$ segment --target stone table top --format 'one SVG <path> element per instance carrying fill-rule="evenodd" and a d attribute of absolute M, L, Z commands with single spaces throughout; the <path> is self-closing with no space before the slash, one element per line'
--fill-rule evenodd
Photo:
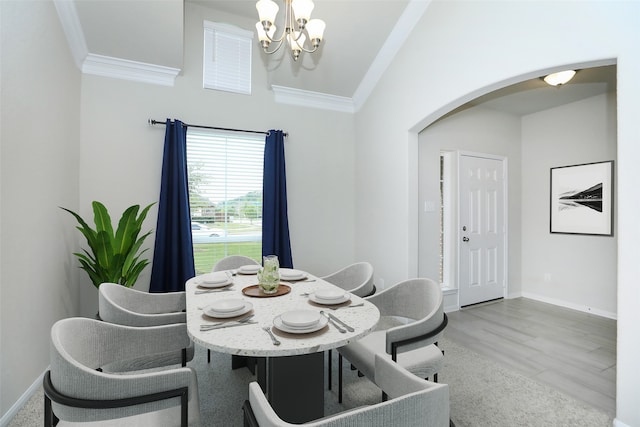
<path fill-rule="evenodd" d="M 296 282 L 280 282 L 291 287 L 291 292 L 274 297 L 252 297 L 242 294 L 242 288 L 258 284 L 257 275 L 235 274 L 232 278 L 233 284 L 229 286 L 231 291 L 197 294 L 196 290 L 203 290 L 197 285 L 202 276 L 197 276 L 188 280 L 185 286 L 186 293 L 187 321 L 188 334 L 195 343 L 214 351 L 243 356 L 272 357 L 308 354 L 327 350 L 343 346 L 368 334 L 375 326 L 381 316 L 376 306 L 357 296 L 351 295 L 350 301 L 334 306 L 321 305 L 310 300 L 306 294 L 312 293 L 321 288 L 337 288 L 336 286 L 312 275 L 305 273 L 308 279 Z M 330 323 L 316 332 L 301 334 L 288 333 L 280 330 L 274 326 L 274 318 L 288 311 L 304 309 L 329 312 L 354 328 L 354 332 L 341 333 Z M 240 298 L 253 304 L 253 319 L 258 323 L 200 332 L 200 324 L 214 324 L 225 319 L 212 318 L 203 313 L 203 309 L 217 300 Z M 268 325 L 281 343 L 279 346 L 274 345 L 268 333 L 261 328 Z M 346 307 L 360 303 L 365 303 L 359 307 Z M 328 307 L 342 307 L 334 311 Z"/>

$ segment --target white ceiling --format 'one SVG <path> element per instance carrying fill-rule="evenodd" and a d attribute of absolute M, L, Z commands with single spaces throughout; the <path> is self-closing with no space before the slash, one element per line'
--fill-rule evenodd
<path fill-rule="evenodd" d="M 262 55 L 264 65 L 270 72 L 270 82 L 275 85 L 345 97 L 352 97 L 376 56 L 409 2 L 408 0 L 314 0 L 315 7 L 311 17 L 323 19 L 327 25 L 323 41 L 316 53 L 303 53 L 296 63 L 284 46 L 273 55 Z M 185 0 L 215 9 L 249 18 L 255 23 L 258 18 L 254 0 Z M 280 30 L 284 1 L 276 0 L 280 7 L 276 25 Z M 256 31 L 252 26 L 249 30 Z"/>
<path fill-rule="evenodd" d="M 411 29 L 411 20 L 415 21 L 429 4 L 424 0 L 315 0 L 315 8 L 311 16 L 323 19 L 327 24 L 325 39 L 318 52 L 313 54 L 303 53 L 302 59 L 295 63 L 284 48 L 274 55 L 263 55 L 263 64 L 269 71 L 269 82 L 274 85 L 351 99 L 358 96 L 364 86 L 374 84 L 376 76 L 393 57 L 393 45 L 399 42 Z M 54 0 L 59 11 L 76 5 L 79 38 L 84 39 L 86 53 L 178 69 L 182 68 L 184 37 L 184 2 L 239 16 L 248 22 L 258 21 L 254 0 Z M 558 88 L 549 87 L 539 79 L 529 80 L 489 94 L 467 104 L 462 109 L 477 105 L 521 115 L 539 111 L 609 91 L 615 91 L 615 65 L 580 71 L 569 84 Z"/>

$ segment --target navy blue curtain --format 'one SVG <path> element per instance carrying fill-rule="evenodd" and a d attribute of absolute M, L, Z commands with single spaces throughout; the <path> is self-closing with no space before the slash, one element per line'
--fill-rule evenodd
<path fill-rule="evenodd" d="M 262 252 L 263 256 L 272 255 L 278 255 L 280 267 L 293 268 L 293 264 L 291 252 L 288 221 L 284 144 L 284 136 L 282 130 L 270 130 L 265 142 L 263 189 L 263 223 Z"/>
<path fill-rule="evenodd" d="M 181 121 L 167 119 L 166 126 L 158 218 L 155 236 L 155 245 L 150 286 L 149 292 L 166 292 L 185 291 L 185 281 L 195 276 L 190 216 L 186 154 L 186 136 L 187 128 Z"/>

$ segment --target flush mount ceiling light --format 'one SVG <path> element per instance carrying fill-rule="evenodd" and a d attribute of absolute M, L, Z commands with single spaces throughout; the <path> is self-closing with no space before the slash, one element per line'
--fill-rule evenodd
<path fill-rule="evenodd" d="M 297 61 L 302 51 L 312 53 L 316 51 L 322 40 L 326 23 L 319 19 L 309 19 L 314 6 L 313 0 L 285 0 L 284 30 L 279 37 L 275 37 L 276 28 L 274 24 L 279 8 L 273 0 L 258 0 L 256 6 L 259 16 L 259 21 L 256 25 L 259 41 L 265 53 L 272 54 L 279 50 L 285 38 L 290 49 L 293 59 Z M 311 45 L 310 49 L 304 46 L 307 37 Z M 277 45 L 270 51 L 269 47 L 273 43 Z"/>
<path fill-rule="evenodd" d="M 575 70 L 567 70 L 559 72 L 550 74 L 544 77 L 543 80 L 548 84 L 552 86 L 559 86 L 565 84 L 573 78 L 576 72 Z"/>

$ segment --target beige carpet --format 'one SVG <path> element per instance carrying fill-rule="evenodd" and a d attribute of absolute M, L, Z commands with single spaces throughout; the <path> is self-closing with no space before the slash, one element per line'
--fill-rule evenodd
<path fill-rule="evenodd" d="M 457 427 L 516 427 L 520 426 L 561 427 L 610 427 L 614 419 L 606 414 L 558 391 L 505 368 L 444 338 L 440 345 L 445 351 L 445 366 L 439 377 L 440 382 L 450 384 L 451 416 Z M 201 412 L 204 427 L 239 427 L 243 426 L 241 407 L 247 396 L 247 384 L 254 379 L 246 369 L 231 371 L 230 355 L 212 353 L 212 364 L 206 364 L 206 351 L 199 347 L 191 364 L 198 371 Z M 352 407 L 375 403 L 380 400 L 380 391 L 365 378 L 358 377 L 355 371 L 350 371 L 345 363 L 344 382 L 344 404 L 337 405 L 337 373 L 334 372 L 334 390 L 325 392 L 326 414 L 332 414 Z M 34 427 L 43 425 L 43 400 L 41 388 L 19 412 L 8 427 Z M 334 359 L 333 367 L 337 368 L 337 354 L 333 352 Z"/>

